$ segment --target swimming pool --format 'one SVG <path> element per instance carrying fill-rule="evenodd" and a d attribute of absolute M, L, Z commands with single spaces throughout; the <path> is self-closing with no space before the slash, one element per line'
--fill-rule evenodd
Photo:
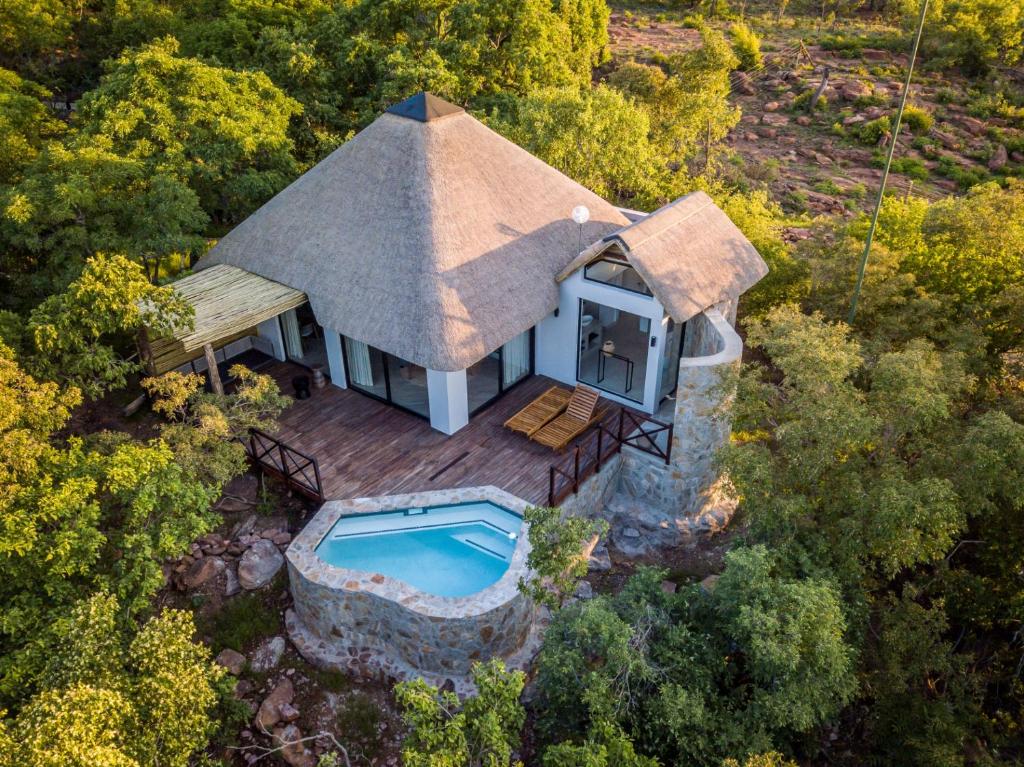
<path fill-rule="evenodd" d="M 510 664 L 527 663 L 540 639 L 534 603 L 518 589 L 519 580 L 530 577 L 528 524 L 522 519 L 530 504 L 493 486 L 424 491 L 400 495 L 327 501 L 293 540 L 286 553 L 293 604 L 286 614 L 286 627 L 297 650 L 315 664 L 375 679 L 382 673 L 397 680 L 413 674 L 442 674 L 441 680 L 468 676 L 474 663 L 498 656 Z"/>
<path fill-rule="evenodd" d="M 321 559 L 332 566 L 381 574 L 406 583 L 424 592 L 444 597 L 462 597 L 481 591 L 499 580 L 509 567 L 522 526 L 522 517 L 489 500 L 341 517 L 317 547 L 316 552 Z"/>

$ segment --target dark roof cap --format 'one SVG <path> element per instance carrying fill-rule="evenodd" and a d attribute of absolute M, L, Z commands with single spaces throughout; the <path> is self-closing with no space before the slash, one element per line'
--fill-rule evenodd
<path fill-rule="evenodd" d="M 422 122 L 427 122 L 450 115 L 464 112 L 463 108 L 448 102 L 428 92 L 421 92 L 389 107 L 386 111 L 393 114 Z"/>

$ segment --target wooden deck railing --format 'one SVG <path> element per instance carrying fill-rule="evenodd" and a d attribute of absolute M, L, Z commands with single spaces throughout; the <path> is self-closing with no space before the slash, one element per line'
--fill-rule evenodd
<path fill-rule="evenodd" d="M 662 422 L 634 412 L 621 407 L 619 414 L 618 430 L 617 437 L 620 442 L 662 459 L 668 465 L 670 461 L 674 424 Z M 658 442 L 655 437 L 663 433 L 666 437 L 664 449 Z"/>
<path fill-rule="evenodd" d="M 557 506 L 568 497 L 578 492 L 582 483 L 601 470 L 602 466 L 613 456 L 621 451 L 623 445 L 628 445 L 663 459 L 668 465 L 671 453 L 673 425 L 664 423 L 621 407 L 616 432 L 611 431 L 604 423 L 599 422 L 586 431 L 572 448 L 565 461 L 549 466 L 548 506 Z M 666 445 L 664 450 L 654 437 L 662 433 L 666 434 Z"/>
<path fill-rule="evenodd" d="M 281 480 L 291 489 L 320 504 L 325 500 L 318 463 L 314 458 L 298 451 L 270 435 L 258 429 L 251 429 L 246 449 L 250 460 L 257 470 Z"/>

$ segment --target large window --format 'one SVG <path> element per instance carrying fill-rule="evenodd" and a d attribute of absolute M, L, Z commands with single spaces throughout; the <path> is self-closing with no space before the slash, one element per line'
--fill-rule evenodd
<path fill-rule="evenodd" d="M 419 415 L 429 418 L 429 406 L 426 371 L 423 367 L 386 353 L 374 347 L 347 337 L 343 337 L 343 348 L 348 384 L 351 388 Z"/>
<path fill-rule="evenodd" d="M 667 318 L 666 337 L 660 361 L 660 377 L 658 395 L 659 402 L 666 397 L 674 393 L 677 387 L 679 367 L 679 363 L 686 332 L 686 323 L 678 324 L 671 317 Z"/>
<path fill-rule="evenodd" d="M 643 402 L 650 341 L 651 324 L 650 319 L 590 301 L 580 299 L 577 378 L 581 382 L 638 402 Z"/>
<path fill-rule="evenodd" d="M 603 256 L 586 265 L 584 272 L 585 279 L 609 285 L 640 294 L 651 296 L 651 291 L 641 277 L 625 259 L 608 256 Z"/>
<path fill-rule="evenodd" d="M 533 330 L 531 329 L 520 334 L 467 369 L 467 389 L 470 413 L 474 413 L 492 402 L 517 383 L 529 376 L 533 369 Z"/>

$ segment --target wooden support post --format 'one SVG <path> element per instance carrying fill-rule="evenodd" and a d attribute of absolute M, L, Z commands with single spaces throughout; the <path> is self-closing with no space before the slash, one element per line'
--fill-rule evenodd
<path fill-rule="evenodd" d="M 224 389 L 219 374 L 217 363 L 211 342 L 203 345 L 204 353 L 208 368 L 208 373 L 211 386 L 214 393 L 220 395 L 224 395 Z"/>
<path fill-rule="evenodd" d="M 146 373 L 151 376 L 156 375 L 155 368 L 153 362 L 153 355 L 148 333 L 148 329 L 144 326 L 139 326 L 136 339 L 140 360 Z"/>

